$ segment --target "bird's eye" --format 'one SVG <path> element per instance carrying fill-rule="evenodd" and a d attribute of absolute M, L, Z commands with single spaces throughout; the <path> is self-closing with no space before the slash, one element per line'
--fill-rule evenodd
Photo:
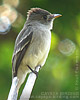
<path fill-rule="evenodd" d="M 46 21 L 47 17 L 45 14 L 43 17 Z"/>

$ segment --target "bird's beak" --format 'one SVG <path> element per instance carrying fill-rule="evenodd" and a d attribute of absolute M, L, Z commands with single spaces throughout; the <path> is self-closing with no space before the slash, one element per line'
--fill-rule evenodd
<path fill-rule="evenodd" d="M 49 14 L 48 20 L 50 20 L 54 18 L 57 18 L 63 15 L 59 14 L 51 14 L 50 16 Z"/>

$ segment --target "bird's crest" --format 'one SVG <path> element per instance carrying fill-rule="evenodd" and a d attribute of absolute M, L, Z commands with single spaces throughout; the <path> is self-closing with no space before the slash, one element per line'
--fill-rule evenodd
<path fill-rule="evenodd" d="M 51 14 L 47 11 L 40 8 L 32 8 L 26 13 L 28 13 L 27 17 L 31 16 L 33 14 L 44 14 L 48 15 Z"/>

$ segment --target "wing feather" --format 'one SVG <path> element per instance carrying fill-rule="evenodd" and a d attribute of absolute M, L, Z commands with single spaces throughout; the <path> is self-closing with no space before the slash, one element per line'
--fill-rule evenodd
<path fill-rule="evenodd" d="M 17 75 L 17 73 L 18 67 L 19 67 L 22 60 L 26 51 L 29 46 L 32 39 L 33 32 L 31 28 L 31 26 L 27 26 L 29 27 L 24 27 L 20 33 L 19 34 L 16 40 L 15 45 L 13 56 L 12 61 L 12 65 L 13 77 Z"/>

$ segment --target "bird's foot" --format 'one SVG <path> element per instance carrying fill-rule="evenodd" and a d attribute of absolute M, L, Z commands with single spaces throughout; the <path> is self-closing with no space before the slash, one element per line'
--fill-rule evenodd
<path fill-rule="evenodd" d="M 32 72 L 36 75 L 37 78 L 38 76 L 38 72 L 34 70 L 28 65 L 27 66 L 31 71 Z"/>
<path fill-rule="evenodd" d="M 38 77 L 38 72 L 34 70 L 33 69 L 33 73 L 37 75 L 35 76 Z"/>

